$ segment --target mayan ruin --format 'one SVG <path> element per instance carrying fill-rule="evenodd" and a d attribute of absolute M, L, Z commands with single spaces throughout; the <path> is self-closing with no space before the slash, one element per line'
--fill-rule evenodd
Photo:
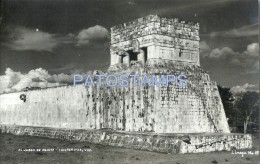
<path fill-rule="evenodd" d="M 194 153 L 238 149 L 251 148 L 252 144 L 251 136 L 247 134 L 231 134 L 216 82 L 210 80 L 209 74 L 200 66 L 199 33 L 199 24 L 178 19 L 164 18 L 153 14 L 148 16 L 124 23 L 111 28 L 110 61 L 110 65 L 106 72 L 108 74 L 137 74 L 142 75 L 183 74 L 187 76 L 187 86 L 182 88 L 175 84 L 165 87 L 132 86 L 124 87 L 90 86 L 86 88 L 82 85 L 43 89 L 4 94 L 0 95 L 0 129 L 5 132 L 21 135 L 43 136 L 48 137 L 91 142 L 108 145 L 152 151 L 175 153 Z"/>

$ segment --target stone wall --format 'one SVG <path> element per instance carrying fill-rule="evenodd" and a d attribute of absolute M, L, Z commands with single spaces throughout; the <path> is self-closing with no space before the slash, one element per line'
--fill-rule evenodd
<path fill-rule="evenodd" d="M 175 134 L 141 133 L 132 133 L 107 130 L 87 130 L 65 129 L 46 128 L 40 127 L 28 127 L 20 126 L 0 125 L 0 133 L 9 133 L 17 135 L 23 135 L 45 137 L 54 138 L 64 140 L 95 143 L 105 145 L 115 146 L 127 148 L 165 153 L 177 154 L 194 153 L 202 153 L 216 151 L 230 151 L 234 149 L 239 150 L 244 149 L 248 149 L 252 148 L 252 139 L 251 135 L 247 134 L 230 134 L 221 133 L 209 134 L 205 133 L 197 134 Z"/>
<path fill-rule="evenodd" d="M 186 88 L 180 88 L 176 83 L 167 87 L 148 87 L 147 89 L 141 88 L 140 94 L 144 94 L 143 106 L 139 109 L 137 107 L 137 113 L 141 112 L 136 119 L 141 120 L 143 126 L 138 129 L 126 129 L 130 131 L 151 131 L 163 133 L 189 133 L 212 132 L 223 132 L 230 133 L 229 128 L 221 100 L 216 83 L 211 81 L 208 74 L 199 66 L 180 62 L 165 60 L 148 60 L 145 67 L 138 66 L 131 68 L 124 68 L 111 71 L 110 73 L 124 73 L 131 72 L 137 74 L 155 74 L 159 75 L 166 74 L 173 74 L 178 75 L 183 74 L 187 76 L 188 84 Z"/>
<path fill-rule="evenodd" d="M 115 130 L 134 131 L 168 133 L 189 133 L 212 132 L 229 132 L 229 128 L 216 84 L 210 81 L 209 76 L 198 66 L 192 66 L 181 63 L 172 63 L 160 61 L 151 61 L 144 67 L 133 66 L 127 69 L 112 71 L 107 73 L 121 74 L 126 73 L 134 73 L 139 75 L 148 74 L 148 75 L 155 74 L 159 75 L 164 74 L 174 74 L 176 75 L 183 74 L 187 76 L 188 84 L 186 88 L 180 88 L 176 83 L 168 86 L 156 87 L 146 87 L 138 85 L 134 88 L 132 79 L 129 87 L 107 87 L 105 84 L 100 87 L 98 85 L 85 88 L 83 85 L 54 88 L 6 94 L 0 95 L 0 124 L 31 126 L 83 129 L 98 129 L 107 128 Z M 20 99 L 21 94 L 27 95 L 25 102 Z"/>

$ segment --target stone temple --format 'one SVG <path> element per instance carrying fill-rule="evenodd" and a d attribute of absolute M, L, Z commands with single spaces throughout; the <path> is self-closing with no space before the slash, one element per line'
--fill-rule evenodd
<path fill-rule="evenodd" d="M 186 133 L 209 132 L 225 132 L 229 133 L 229 129 L 221 100 L 219 94 L 217 86 L 215 82 L 210 81 L 209 76 L 200 66 L 199 55 L 199 25 L 191 22 L 180 21 L 177 19 L 171 19 L 161 18 L 151 14 L 150 16 L 138 19 L 132 22 L 125 23 L 111 28 L 111 65 L 108 71 L 120 72 L 130 72 L 134 71 L 140 74 L 145 73 L 170 74 L 168 73 L 178 74 L 182 73 L 188 76 L 188 88 L 182 89 L 175 85 L 159 88 L 149 88 L 145 90 L 137 90 L 136 93 L 140 92 L 140 101 L 135 103 L 129 102 L 125 102 L 126 105 L 132 106 L 131 110 L 143 112 L 145 119 L 138 117 L 132 118 L 141 123 L 140 125 L 128 126 L 128 120 L 126 119 L 126 130 L 143 131 L 152 131 L 166 133 Z M 127 115 L 125 118 L 131 118 L 131 115 Z"/>
<path fill-rule="evenodd" d="M 250 148 L 252 147 L 252 140 L 250 135 L 230 133 L 226 117 L 217 86 L 216 82 L 210 80 L 209 75 L 200 67 L 199 48 L 199 24 L 175 19 L 161 18 L 156 15 L 150 15 L 111 28 L 111 44 L 110 53 L 111 59 L 110 66 L 106 73 L 120 74 L 125 73 L 142 75 L 143 74 L 186 74 L 188 83 L 185 88 L 181 88 L 174 84 L 164 87 L 150 87 L 138 86 L 122 87 L 92 86 L 84 87 L 84 85 L 62 87 L 5 94 L 0 95 L 0 130 L 20 135 L 31 135 L 82 141 L 87 141 L 100 144 L 154 151 L 176 153 L 191 153 Z M 26 97 L 25 102 L 20 99 L 21 95 Z"/>

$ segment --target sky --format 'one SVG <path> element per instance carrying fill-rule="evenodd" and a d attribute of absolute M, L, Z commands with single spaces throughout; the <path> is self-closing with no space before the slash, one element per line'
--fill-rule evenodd
<path fill-rule="evenodd" d="M 177 18 L 188 21 L 198 22 L 200 25 L 200 59 L 201 65 L 209 74 L 212 80 L 223 86 L 232 88 L 232 92 L 242 92 L 250 90 L 258 90 L 259 80 L 258 11 L 258 0 L 18 0 L 2 0 L 1 5 L 0 48 L 0 92 L 18 91 L 26 87 L 48 87 L 57 86 L 71 82 L 71 74 L 76 73 L 86 73 L 92 70 L 105 70 L 109 67 L 110 59 L 109 49 L 110 33 L 110 28 L 115 25 L 123 23 L 141 17 L 151 14 L 156 14 L 162 17 Z"/>

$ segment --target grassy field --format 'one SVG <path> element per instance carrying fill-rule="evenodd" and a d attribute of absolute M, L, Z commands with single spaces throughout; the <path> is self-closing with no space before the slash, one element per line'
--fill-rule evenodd
<path fill-rule="evenodd" d="M 176 155 L 172 154 L 164 154 L 153 152 L 142 151 L 108 146 L 97 145 L 89 143 L 63 141 L 55 139 L 51 139 L 38 137 L 22 136 L 17 136 L 9 134 L 0 134 L 0 164 L 11 163 L 22 163 L 26 164 L 33 163 L 63 164 L 70 163 L 74 164 L 81 163 L 151 163 L 158 163 L 181 164 L 242 164 L 244 163 L 249 164 L 255 164 L 260 163 L 259 156 L 253 155 L 244 155 L 244 156 L 237 154 L 231 154 L 231 152 L 218 152 L 202 154 L 180 154 Z M 46 148 L 51 149 L 59 150 L 62 148 L 80 148 L 88 151 L 84 152 L 72 151 L 63 152 L 57 151 L 51 151 L 47 152 L 41 151 Z M 25 149 L 43 149 L 40 151 L 29 152 L 23 151 L 17 151 L 22 148 Z M 254 146 L 254 150 L 258 149 L 258 139 L 254 137 L 255 142 Z"/>

